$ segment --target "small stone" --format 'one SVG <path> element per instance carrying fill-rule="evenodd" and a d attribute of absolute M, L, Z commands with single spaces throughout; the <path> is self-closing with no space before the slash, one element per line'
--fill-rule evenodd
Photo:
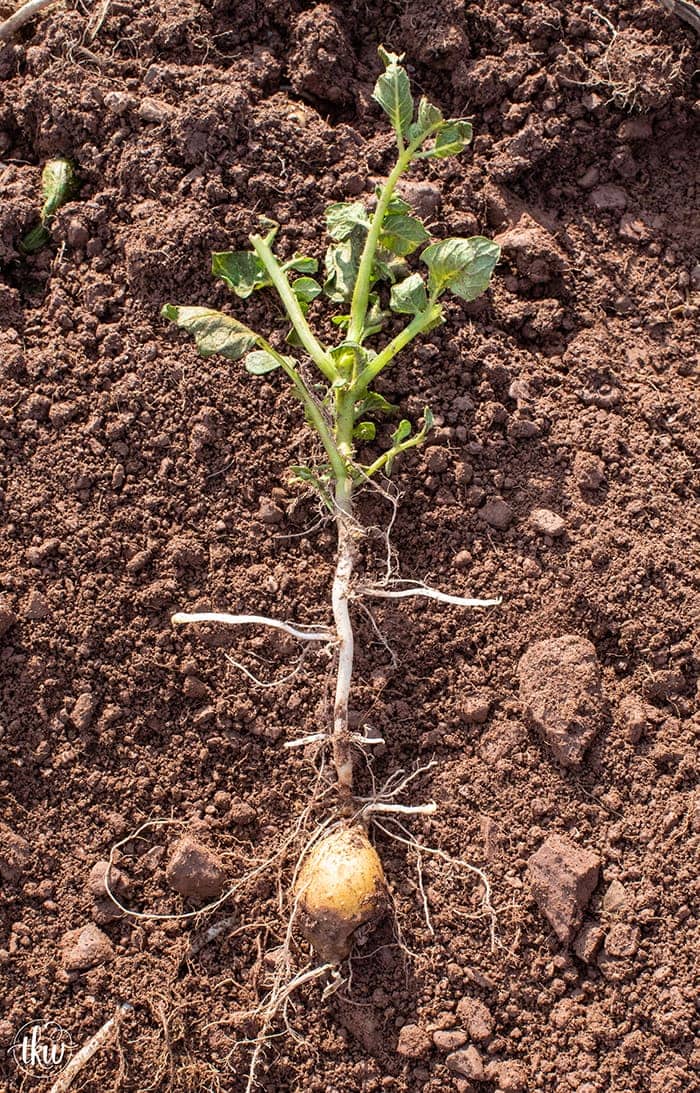
<path fill-rule="evenodd" d="M 487 1065 L 485 1072 L 487 1078 L 496 1083 L 496 1093 L 526 1093 L 528 1086 L 527 1074 L 523 1066 L 516 1062 L 508 1060 L 498 1061 L 494 1060 Z"/>
<path fill-rule="evenodd" d="M 263 523 L 269 525 L 275 525 L 281 523 L 284 519 L 284 513 L 273 501 L 262 501 L 257 514 L 257 519 Z"/>
<path fill-rule="evenodd" d="M 573 473 L 575 481 L 580 490 L 592 491 L 597 489 L 603 484 L 605 475 L 605 465 L 601 459 L 589 452 L 581 451 L 576 453 L 573 464 Z"/>
<path fill-rule="evenodd" d="M 640 938 L 640 932 L 639 927 L 617 922 L 609 931 L 605 939 L 604 947 L 606 955 L 614 958 L 629 959 L 635 955 L 639 946 Z"/>
<path fill-rule="evenodd" d="M 97 925 L 90 923 L 81 928 L 70 931 L 63 936 L 61 944 L 63 966 L 67 972 L 80 972 L 110 961 L 113 957 L 113 947 L 109 938 L 101 931 Z"/>
<path fill-rule="evenodd" d="M 561 516 L 547 509 L 539 508 L 531 511 L 529 518 L 530 525 L 539 534 L 549 536 L 553 538 L 559 537 L 564 534 L 566 527 L 566 522 Z"/>
<path fill-rule="evenodd" d="M 589 199 L 594 208 L 600 211 L 622 211 L 626 208 L 627 202 L 627 193 L 620 187 L 613 184 L 606 184 L 596 187 L 591 193 Z"/>
<path fill-rule="evenodd" d="M 204 681 L 193 675 L 186 675 L 183 685 L 183 692 L 186 697 L 196 699 L 202 699 L 210 696 L 210 689 Z"/>
<path fill-rule="evenodd" d="M 482 1082 L 486 1080 L 481 1054 L 475 1046 L 471 1045 L 468 1047 L 454 1052 L 447 1056 L 445 1063 L 449 1070 L 473 1081 Z"/>
<path fill-rule="evenodd" d="M 13 610 L 6 603 L 0 602 L 0 638 L 17 622 L 17 617 Z"/>
<path fill-rule="evenodd" d="M 13 885 L 17 884 L 30 862 L 31 858 L 31 851 L 30 844 L 21 836 L 15 833 L 9 826 L 0 822 L 0 876 L 5 883 Z"/>
<path fill-rule="evenodd" d="M 497 498 L 486 502 L 479 510 L 478 514 L 487 524 L 496 529 L 504 531 L 509 527 L 512 522 L 514 515 L 512 508 L 501 498 Z"/>
<path fill-rule="evenodd" d="M 28 620 L 37 621 L 46 618 L 50 613 L 50 609 L 47 599 L 39 592 L 35 590 L 30 592 L 24 603 L 22 611 L 23 616 Z"/>
<path fill-rule="evenodd" d="M 534 643 L 519 661 L 520 697 L 527 718 L 540 733 L 558 761 L 569 768 L 579 766 L 588 747 L 596 735 L 603 718 L 601 674 L 595 648 L 589 640 L 571 634 Z"/>
<path fill-rule="evenodd" d="M 470 1038 L 479 1043 L 487 1041 L 492 1037 L 494 1030 L 494 1020 L 487 1006 L 478 999 L 467 996 L 461 999 L 457 1006 L 457 1015 L 460 1021 L 464 1026 Z"/>
<path fill-rule="evenodd" d="M 611 913 L 616 911 L 623 907 L 627 901 L 627 896 L 625 888 L 619 880 L 613 879 L 604 894 L 602 904 L 604 911 Z"/>
<path fill-rule="evenodd" d="M 474 724 L 482 724 L 487 720 L 490 710 L 491 704 L 491 700 L 488 695 L 482 693 L 468 696 L 461 702 L 461 713 L 462 717 L 467 723 Z"/>
<path fill-rule="evenodd" d="M 108 860 L 99 860 L 93 866 L 88 877 L 86 887 L 88 892 L 93 899 L 109 898 L 106 886 L 107 872 L 109 868 L 109 882 L 111 891 L 119 897 L 128 896 L 130 887 L 129 881 L 125 874 L 114 864 L 110 866 Z"/>
<path fill-rule="evenodd" d="M 166 878 L 170 886 L 186 898 L 205 900 L 216 899 L 221 893 L 226 882 L 226 874 L 221 860 L 213 851 L 186 835 L 178 842 L 170 856 L 166 870 Z"/>
<path fill-rule="evenodd" d="M 421 1026 L 414 1024 L 406 1024 L 400 1029 L 397 1047 L 397 1054 L 407 1058 L 421 1058 L 429 1054 L 432 1046 L 432 1040 L 430 1034 Z"/>
<path fill-rule="evenodd" d="M 71 248 L 81 249 L 85 247 L 90 237 L 89 231 L 83 221 L 77 218 L 72 218 L 68 223 L 66 230 L 66 241 Z"/>
<path fill-rule="evenodd" d="M 113 489 L 120 490 L 124 484 L 126 477 L 125 467 L 121 464 L 116 464 L 112 473 L 111 484 Z"/>
<path fill-rule="evenodd" d="M 617 133 L 618 138 L 622 141 L 643 140 L 647 140 L 651 138 L 653 134 L 652 124 L 648 118 L 640 116 L 627 118 L 622 122 L 618 128 Z"/>
<path fill-rule="evenodd" d="M 591 896 L 598 882 L 600 862 L 597 855 L 578 846 L 567 838 L 552 834 L 529 859 L 528 866 L 533 895 L 541 911 L 560 940 L 567 945 L 573 940 Z"/>
<path fill-rule="evenodd" d="M 590 963 L 594 958 L 604 938 L 604 930 L 599 924 L 593 921 L 588 921 L 581 927 L 574 940 L 573 947 L 575 954 L 586 963 Z"/>
<path fill-rule="evenodd" d="M 96 707 L 96 702 L 91 692 L 83 692 L 77 699 L 71 712 L 71 721 L 78 731 L 85 731 L 90 725 L 93 719 Z"/>
<path fill-rule="evenodd" d="M 104 96 L 104 104 L 108 111 L 118 116 L 122 116 L 128 110 L 136 105 L 136 101 L 135 97 L 127 93 L 116 91 L 109 91 Z"/>
<path fill-rule="evenodd" d="M 466 549 L 458 552 L 454 557 L 453 562 L 456 568 L 461 570 L 465 570 L 469 568 L 473 561 L 473 555 Z"/>
<path fill-rule="evenodd" d="M 467 1034 L 460 1030 L 436 1030 L 433 1034 L 433 1043 L 438 1050 L 446 1052 L 455 1052 L 467 1042 L 468 1038 Z"/>
<path fill-rule="evenodd" d="M 167 103 L 151 98 L 144 98 L 139 105 L 138 112 L 139 117 L 145 122 L 155 124 L 161 124 L 167 121 L 172 113 L 171 108 Z"/>

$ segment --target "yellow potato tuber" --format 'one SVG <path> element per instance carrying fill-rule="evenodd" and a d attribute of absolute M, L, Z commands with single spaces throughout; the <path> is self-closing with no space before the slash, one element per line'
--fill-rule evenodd
<path fill-rule="evenodd" d="M 361 926 L 380 919 L 387 909 L 388 895 L 382 864 L 363 827 L 356 824 L 339 828 L 320 840 L 311 850 L 301 867 L 294 892 L 298 909 L 300 930 L 324 962 L 339 963 L 350 954 L 353 933 Z"/>

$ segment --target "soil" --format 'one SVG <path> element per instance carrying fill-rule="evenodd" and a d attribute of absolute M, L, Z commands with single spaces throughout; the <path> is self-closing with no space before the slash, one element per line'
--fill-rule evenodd
<path fill-rule="evenodd" d="M 0 1087 L 47 1090 L 52 1076 L 22 1075 L 8 1050 L 25 1022 L 52 1021 L 79 1047 L 126 1001 L 134 1008 L 74 1082 L 81 1091 L 244 1090 L 256 1020 L 284 935 L 284 898 L 294 847 L 207 917 L 176 921 L 116 917 L 98 894 L 110 848 L 148 819 L 173 819 L 120 849 L 113 888 L 131 908 L 166 913 L 198 908 L 166 883 L 168 860 L 182 836 L 196 840 L 208 876 L 234 883 L 298 826 L 301 835 L 328 814 L 326 801 L 304 816 L 317 780 L 312 755 L 282 745 L 327 723 L 329 663 L 314 653 L 291 682 L 260 690 L 229 659 L 278 680 L 295 668 L 295 642 L 209 627 L 172 629 L 172 610 L 214 607 L 326 623 L 335 540 L 286 468 L 307 458 L 311 441 L 279 376 L 254 378 L 222 359 L 199 360 L 190 342 L 158 317 L 164 302 L 232 306 L 209 272 L 210 251 L 244 247 L 260 213 L 281 221 L 280 252 L 324 253 L 323 208 L 331 200 L 369 196 L 391 164 L 391 136 L 371 97 L 379 41 L 406 54 L 415 84 L 451 114 L 473 116 L 475 140 L 463 157 L 419 167 L 406 189 L 436 235 L 498 235 L 504 253 L 489 295 L 471 305 L 448 304 L 448 322 L 387 374 L 382 390 L 415 420 L 429 403 L 439 424 L 426 449 L 398 465 L 393 478 L 403 495 L 392 538 L 404 574 L 465 595 L 502 595 L 501 608 L 472 613 L 424 601 L 374 610 L 399 668 L 360 616 L 354 716 L 386 737 L 372 769 L 376 780 L 436 760 L 413 784 L 410 801 L 437 801 L 438 813 L 410 824 L 418 839 L 487 872 L 497 915 L 494 946 L 477 877 L 423 853 L 421 889 L 415 851 L 375 830 L 397 913 L 356 945 L 351 980 L 327 998 L 318 980 L 299 989 L 259 1064 L 259 1086 L 267 1091 L 543 1091 L 685 1093 L 700 1089 L 697 996 L 700 816 L 698 769 L 698 308 L 700 301 L 697 113 L 692 81 L 700 68 L 694 31 L 654 0 L 528 2 L 437 0 L 314 6 L 291 0 L 117 0 L 52 6 L 0 50 L 0 435 L 3 456 L 1 566 Z M 585 670 L 568 662 L 565 695 L 595 676 L 595 730 L 582 760 L 561 766 L 578 707 L 559 699 L 555 659 L 522 656 L 533 644 L 570 636 L 588 649 Z M 81 192 L 56 216 L 51 247 L 21 259 L 17 242 L 35 221 L 43 163 L 58 154 L 76 162 Z M 258 329 L 277 330 L 282 319 L 270 295 L 237 305 Z M 387 522 L 388 509 L 367 495 L 360 504 L 367 523 Z M 228 917 L 221 934 L 207 943 L 201 931 Z"/>

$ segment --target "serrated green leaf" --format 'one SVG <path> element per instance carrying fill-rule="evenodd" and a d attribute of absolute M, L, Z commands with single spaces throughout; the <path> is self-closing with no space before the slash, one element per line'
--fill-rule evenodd
<path fill-rule="evenodd" d="M 354 428 L 353 433 L 353 437 L 362 441 L 371 441 L 375 439 L 376 435 L 376 425 L 372 422 L 368 421 L 364 421 L 358 423 Z"/>
<path fill-rule="evenodd" d="M 398 256 L 402 257 L 411 253 L 428 240 L 429 236 L 419 218 L 401 213 L 397 213 L 386 216 L 383 222 L 379 241 L 381 246 Z"/>
<path fill-rule="evenodd" d="M 162 309 L 160 314 L 194 336 L 199 355 L 206 357 L 218 354 L 234 361 L 238 360 L 257 344 L 256 336 L 235 319 L 216 310 L 202 307 L 181 307 L 167 304 Z"/>
<path fill-rule="evenodd" d="M 409 128 L 409 139 L 413 143 L 417 140 L 426 136 L 432 132 L 444 121 L 442 112 L 424 96 L 422 96 L 419 103 L 417 119 Z"/>
<path fill-rule="evenodd" d="M 244 361 L 244 366 L 247 371 L 254 375 L 264 375 L 280 367 L 279 363 L 270 353 L 265 350 L 256 350 L 247 354 Z"/>
<path fill-rule="evenodd" d="M 450 156 L 460 154 L 471 140 L 473 131 L 471 123 L 463 120 L 448 121 L 443 128 L 439 130 L 436 136 L 434 146 L 420 154 L 418 158 L 446 158 Z"/>
<path fill-rule="evenodd" d="M 403 281 L 391 287 L 390 306 L 394 312 L 406 314 L 417 314 L 427 309 L 428 303 L 425 283 L 420 274 L 414 273 Z"/>
<path fill-rule="evenodd" d="M 369 216 L 365 207 L 361 202 L 337 202 L 327 206 L 325 213 L 327 231 L 331 238 L 337 241 L 343 241 L 351 236 L 356 229 L 361 228 L 367 231 L 370 226 Z"/>
<path fill-rule="evenodd" d="M 398 412 L 398 406 L 390 403 L 378 392 L 368 392 L 362 399 L 355 404 L 355 416 L 359 418 L 364 415 L 369 413 L 374 414 L 383 413 L 392 414 Z"/>
<path fill-rule="evenodd" d="M 386 67 L 385 71 L 377 80 L 372 96 L 387 114 L 398 136 L 403 139 L 407 136 L 408 129 L 413 119 L 414 105 L 410 87 L 410 83 L 406 70 L 400 64 L 402 57 L 387 51 L 380 46 L 379 54 Z"/>
<path fill-rule="evenodd" d="M 391 436 L 392 442 L 395 447 L 399 445 L 410 436 L 412 429 L 411 422 L 406 419 L 402 419 L 394 433 Z"/>
<path fill-rule="evenodd" d="M 282 268 L 285 272 L 294 271 L 305 274 L 312 274 L 317 272 L 318 268 L 318 262 L 316 258 L 295 254 L 291 260 L 283 263 Z"/>
<path fill-rule="evenodd" d="M 421 253 L 421 259 L 429 268 L 429 291 L 433 297 L 448 289 L 466 301 L 471 301 L 485 291 L 500 255 L 500 247 L 488 238 L 478 236 L 467 238 L 451 237 L 428 247 Z"/>
<path fill-rule="evenodd" d="M 224 281 L 229 288 L 240 298 L 246 299 L 256 290 L 272 284 L 261 261 L 256 254 L 250 251 L 240 251 L 238 252 L 216 252 L 212 254 L 212 273 Z"/>

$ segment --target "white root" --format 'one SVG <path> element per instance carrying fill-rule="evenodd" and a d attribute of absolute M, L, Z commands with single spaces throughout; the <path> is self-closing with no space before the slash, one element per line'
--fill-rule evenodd
<path fill-rule="evenodd" d="M 360 586 L 356 591 L 356 595 L 360 595 L 391 599 L 406 598 L 414 596 L 421 596 L 457 606 L 470 607 L 486 607 L 497 606 L 502 603 L 502 598 L 484 599 L 464 598 L 445 593 L 421 584 L 412 587 L 399 589 L 390 589 L 374 586 Z"/>
<path fill-rule="evenodd" d="M 353 539 L 350 494 L 346 497 L 337 497 L 338 510 L 336 517 L 338 529 L 338 546 L 337 561 L 332 590 L 332 606 L 336 632 L 338 656 L 332 735 L 333 759 L 336 771 L 340 796 L 347 802 L 351 798 L 353 787 L 353 762 L 350 735 L 348 725 L 348 709 L 354 659 L 354 638 L 349 609 L 350 591 L 355 551 Z"/>
<path fill-rule="evenodd" d="M 83 1070 L 89 1061 L 112 1037 L 116 1032 L 123 1018 L 134 1010 L 130 1003 L 124 1003 L 118 1007 L 116 1012 L 71 1059 L 51 1087 L 48 1093 L 66 1093 L 79 1073 Z"/>
<path fill-rule="evenodd" d="M 328 643 L 333 641 L 334 636 L 332 630 L 324 628 L 304 630 L 278 619 L 263 616 L 251 615 L 235 615 L 227 613 L 209 612 L 193 613 L 177 612 L 171 616 L 171 622 L 175 625 L 192 623 L 215 622 L 231 625 L 261 625 L 282 631 L 300 640 L 307 641 L 318 641 Z"/>
<path fill-rule="evenodd" d="M 24 25 L 45 8 L 58 1 L 56 0 L 29 0 L 6 20 L 0 24 L 0 42 L 6 41 L 21 29 Z"/>

